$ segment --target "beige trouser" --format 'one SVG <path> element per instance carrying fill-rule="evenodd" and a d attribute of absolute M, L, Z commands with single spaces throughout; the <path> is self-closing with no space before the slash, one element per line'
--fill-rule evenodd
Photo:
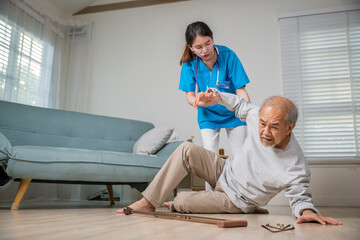
<path fill-rule="evenodd" d="M 170 193 L 177 186 L 190 170 L 195 174 L 209 183 L 214 190 L 210 191 L 190 192 L 180 192 L 174 200 L 173 208 L 179 212 L 194 213 L 242 213 L 242 211 L 233 204 L 222 189 L 218 181 L 226 161 L 213 152 L 193 144 L 187 142 L 180 145 L 173 153 L 155 177 L 148 187 L 142 194 L 154 207 L 159 207 Z"/>

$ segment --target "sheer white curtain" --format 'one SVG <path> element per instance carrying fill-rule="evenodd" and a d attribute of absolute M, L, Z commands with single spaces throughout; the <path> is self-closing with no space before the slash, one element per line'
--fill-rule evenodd
<path fill-rule="evenodd" d="M 40 8 L 30 0 L 1 0 L 0 5 L 0 99 L 3 100 L 38 106 L 86 112 L 86 101 L 89 78 L 89 71 L 91 32 L 91 23 L 84 21 L 62 19 L 44 9 Z"/>
<path fill-rule="evenodd" d="M 5 0 L 0 2 L 0 99 L 3 100 L 44 107 L 58 107 L 58 79 L 52 79 L 51 75 L 53 67 L 53 58 L 59 48 L 60 40 L 62 36 L 52 30 L 45 19 L 38 16 L 22 3 L 18 1 L 9 1 Z"/>
<path fill-rule="evenodd" d="M 76 111 L 81 112 L 86 112 L 87 95 L 88 91 L 90 75 L 90 69 L 89 69 L 91 58 L 91 53 L 90 49 L 91 45 L 91 23 L 85 24 L 79 23 L 75 25 L 66 26 L 66 46 L 62 60 L 62 77 L 61 81 L 62 85 L 61 90 L 61 100 L 60 105 L 61 109 Z"/>

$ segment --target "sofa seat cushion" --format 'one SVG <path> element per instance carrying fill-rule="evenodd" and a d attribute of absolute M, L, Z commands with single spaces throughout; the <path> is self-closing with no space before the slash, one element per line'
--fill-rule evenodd
<path fill-rule="evenodd" d="M 38 146 L 15 146 L 8 162 L 7 174 L 13 178 L 26 178 L 42 180 L 75 181 L 106 182 L 150 182 L 165 162 L 167 160 L 156 156 L 138 155 L 129 153 L 82 149 Z"/>

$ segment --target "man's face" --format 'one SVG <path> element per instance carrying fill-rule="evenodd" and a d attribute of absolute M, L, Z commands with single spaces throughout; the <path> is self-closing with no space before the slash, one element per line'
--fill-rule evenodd
<path fill-rule="evenodd" d="M 262 143 L 266 146 L 279 148 L 284 149 L 287 145 L 291 131 L 295 126 L 295 124 L 291 124 L 290 126 L 286 126 L 286 113 L 284 110 L 278 109 L 270 106 L 266 106 L 261 109 L 259 117 L 259 135 Z"/>

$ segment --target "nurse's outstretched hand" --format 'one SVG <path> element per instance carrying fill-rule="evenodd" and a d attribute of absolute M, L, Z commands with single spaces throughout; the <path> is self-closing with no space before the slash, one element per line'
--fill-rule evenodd
<path fill-rule="evenodd" d="M 202 107 L 211 106 L 216 104 L 220 101 L 220 97 L 218 93 L 208 92 L 200 92 L 196 97 L 196 98 L 193 105 L 195 108 Z"/>

